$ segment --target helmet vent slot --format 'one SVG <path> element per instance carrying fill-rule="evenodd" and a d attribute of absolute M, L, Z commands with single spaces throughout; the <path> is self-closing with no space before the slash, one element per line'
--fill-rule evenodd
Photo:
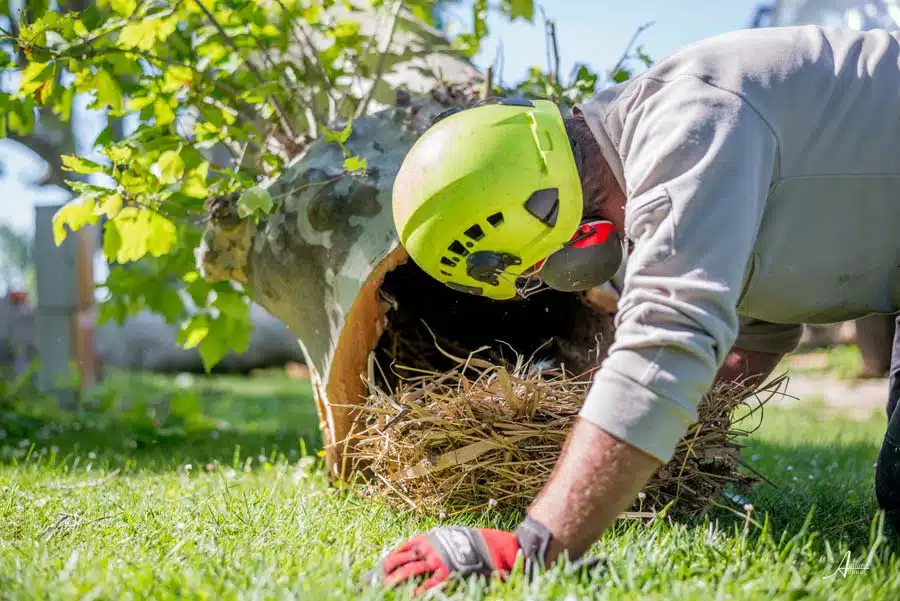
<path fill-rule="evenodd" d="M 448 250 L 458 255 L 462 256 L 466 256 L 470 253 L 460 242 L 456 240 L 448 246 Z"/>
<path fill-rule="evenodd" d="M 441 274 L 446 275 L 444 276 L 452 277 L 452 274 L 444 270 L 441 270 Z"/>
<path fill-rule="evenodd" d="M 559 209 L 559 202 L 558 189 L 554 188 L 549 188 L 536 191 L 529 197 L 525 203 L 525 209 L 544 224 L 553 227 L 556 225 Z"/>
<path fill-rule="evenodd" d="M 497 212 L 487 217 L 487 221 L 492 227 L 496 228 L 503 223 L 504 219 L 502 212 Z"/>
<path fill-rule="evenodd" d="M 479 241 L 484 237 L 484 233 L 480 225 L 476 224 L 468 229 L 464 232 L 466 236 L 475 241 Z"/>
<path fill-rule="evenodd" d="M 451 267 L 455 267 L 456 263 L 446 257 L 441 257 L 441 264 Z"/>

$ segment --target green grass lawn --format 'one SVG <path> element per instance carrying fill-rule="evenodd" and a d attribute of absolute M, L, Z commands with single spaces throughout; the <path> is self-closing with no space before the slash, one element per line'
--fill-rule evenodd
<path fill-rule="evenodd" d="M 837 345 L 801 353 L 793 353 L 786 356 L 775 370 L 777 374 L 787 370 L 792 373 L 819 376 L 828 375 L 839 379 L 850 380 L 860 377 L 864 370 L 862 356 L 857 345 Z"/>
<path fill-rule="evenodd" d="M 357 590 L 359 577 L 387 547 L 438 523 L 430 518 L 399 512 L 329 487 L 315 453 L 320 443 L 309 384 L 275 375 L 257 378 L 222 377 L 189 379 L 119 375 L 85 399 L 80 413 L 60 415 L 47 402 L 31 401 L 0 413 L 0 600 L 237 599 L 347 599 L 406 598 L 407 591 Z M 778 487 L 762 486 L 752 494 L 754 524 L 723 510 L 693 524 L 624 522 L 606 535 L 592 551 L 609 557 L 607 570 L 579 576 L 567 575 L 561 566 L 528 583 L 517 577 L 505 584 L 476 582 L 432 597 L 504 599 L 790 600 L 801 599 L 867 600 L 900 598 L 900 546 L 880 536 L 872 496 L 872 471 L 884 424 L 881 413 L 864 422 L 825 417 L 826 411 L 814 406 L 790 411 L 767 408 L 762 427 L 753 437 L 745 453 Z M 480 512 L 454 522 L 512 528 L 518 515 Z M 833 575 L 849 550 L 851 563 L 867 563 L 867 571 Z"/>

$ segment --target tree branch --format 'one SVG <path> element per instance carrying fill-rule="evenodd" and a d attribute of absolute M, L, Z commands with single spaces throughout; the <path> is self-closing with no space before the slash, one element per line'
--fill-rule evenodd
<path fill-rule="evenodd" d="M 638 27 L 629 41 L 622 55 L 610 72 L 613 75 L 619 71 L 630 56 L 631 50 L 640 35 L 647 29 L 655 24 L 653 20 Z"/>
<path fill-rule="evenodd" d="M 560 61 L 556 31 L 555 22 L 545 18 L 546 33 L 547 39 L 548 67 L 551 71 L 550 73 L 551 79 L 556 86 L 560 86 Z"/>
<path fill-rule="evenodd" d="M 269 94 L 268 98 L 272 105 L 286 134 L 289 135 L 292 141 L 297 139 L 298 135 L 287 115 L 277 98 Z M 240 50 L 215 17 L 203 3 L 201 0 L 195 0 L 195 2 L 220 34 L 236 53 L 240 56 Z M 246 64 L 248 68 L 261 85 L 265 83 L 265 79 L 262 74 L 250 59 L 246 59 Z"/>
<path fill-rule="evenodd" d="M 312 42 L 307 33 L 300 23 L 297 23 L 289 17 L 289 19 L 292 36 L 299 47 L 305 61 L 308 61 L 317 68 L 323 84 L 324 90 L 329 97 L 334 101 L 333 91 L 330 80 L 327 73 L 315 54 L 315 47 Z M 289 10 L 284 4 L 282 0 L 275 0 L 284 13 L 289 16 L 290 14 Z M 307 47 L 313 51 L 312 57 L 307 54 Z M 304 40 L 302 42 L 296 32 L 299 31 Z"/>

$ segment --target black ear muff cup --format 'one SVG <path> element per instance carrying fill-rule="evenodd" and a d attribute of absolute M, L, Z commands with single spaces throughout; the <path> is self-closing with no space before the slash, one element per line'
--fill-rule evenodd
<path fill-rule="evenodd" d="M 559 291 L 570 292 L 587 290 L 601 285 L 611 280 L 621 266 L 623 254 L 620 238 L 612 228 L 606 231 L 591 231 L 576 238 L 558 251 L 550 255 L 544 262 L 540 269 L 541 280 L 549 287 Z"/>

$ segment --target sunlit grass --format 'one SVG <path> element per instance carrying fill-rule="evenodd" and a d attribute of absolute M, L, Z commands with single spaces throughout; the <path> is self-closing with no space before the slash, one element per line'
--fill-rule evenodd
<path fill-rule="evenodd" d="M 0 600 L 74 599 L 345 599 L 406 598 L 406 593 L 358 589 L 359 579 L 384 550 L 413 534 L 438 524 L 433 518 L 402 513 L 330 487 L 315 454 L 320 438 L 308 382 L 271 375 L 255 379 L 228 377 L 181 379 L 118 375 L 84 401 L 82 412 L 62 415 L 44 401 L 23 402 L 0 418 Z M 529 583 L 516 576 L 508 584 L 472 582 L 445 594 L 453 598 L 710 600 L 717 599 L 900 599 L 900 567 L 893 543 L 880 537 L 872 493 L 873 464 L 885 422 L 880 411 L 864 422 L 832 417 L 816 405 L 789 410 L 766 409 L 763 426 L 752 437 L 744 456 L 772 480 L 746 497 L 753 505 L 752 522 L 720 510 L 693 524 L 624 522 L 605 535 L 591 553 L 607 557 L 606 568 L 587 575 L 568 575 L 562 565 Z M 452 519 L 456 523 L 513 528 L 519 516 L 488 511 Z M 833 575 L 849 551 L 852 562 L 868 562 L 864 571 Z"/>

